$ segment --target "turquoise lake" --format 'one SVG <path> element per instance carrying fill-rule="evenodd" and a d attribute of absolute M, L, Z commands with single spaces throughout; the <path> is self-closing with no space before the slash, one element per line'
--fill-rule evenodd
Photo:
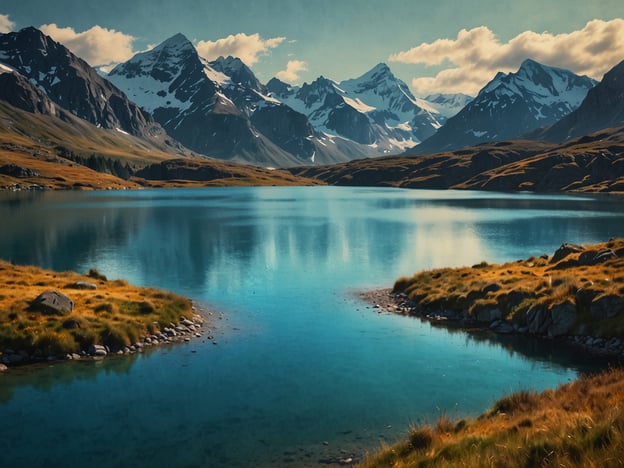
<path fill-rule="evenodd" d="M 454 418 L 479 415 L 505 394 L 521 389 L 545 389 L 575 379 L 580 372 L 600 369 L 606 363 L 582 357 L 559 342 L 506 338 L 444 330 L 411 318 L 378 312 L 357 299 L 356 291 L 391 286 L 396 278 L 434 267 L 470 265 L 483 261 L 504 262 L 554 252 L 563 242 L 590 243 L 624 235 L 624 204 L 621 198 L 331 187 L 263 188 L 183 189 L 74 193 L 7 193 L 0 195 L 0 258 L 57 270 L 87 271 L 95 267 L 110 278 L 124 278 L 135 284 L 165 288 L 187 296 L 212 308 L 216 345 L 204 338 L 127 357 L 85 362 L 56 362 L 33 368 L 14 368 L 0 376 L 0 466 L 180 467 L 317 466 L 354 455 L 356 459 L 406 434 L 410 423 L 435 422 L 442 413 Z"/>

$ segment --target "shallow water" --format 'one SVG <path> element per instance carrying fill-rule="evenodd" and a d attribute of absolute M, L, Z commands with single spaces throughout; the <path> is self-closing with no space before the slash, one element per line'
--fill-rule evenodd
<path fill-rule="evenodd" d="M 85 272 L 94 266 L 111 278 L 125 278 L 134 283 L 169 289 L 208 304 L 224 314 L 214 332 L 217 345 L 205 340 L 150 351 L 139 356 L 84 363 L 57 363 L 33 370 L 12 370 L 0 379 L 0 466 L 67 466 L 87 462 L 92 466 L 312 466 L 341 457 L 356 456 L 403 435 L 410 423 L 434 421 L 443 413 L 455 418 L 479 414 L 503 394 L 523 388 L 541 389 L 574 379 L 580 371 L 596 369 L 605 363 L 583 359 L 556 343 L 507 339 L 502 343 L 487 335 L 472 335 L 433 327 L 417 320 L 377 312 L 354 297 L 354 290 L 391 286 L 396 278 L 426 268 L 512 260 L 554 251 L 562 242 L 589 243 L 620 235 L 624 220 L 624 205 L 616 198 L 521 195 L 469 192 L 320 187 L 294 188 L 241 188 L 120 192 L 4 194 L 0 200 L 0 257 L 19 263 L 30 263 L 53 269 Z"/>

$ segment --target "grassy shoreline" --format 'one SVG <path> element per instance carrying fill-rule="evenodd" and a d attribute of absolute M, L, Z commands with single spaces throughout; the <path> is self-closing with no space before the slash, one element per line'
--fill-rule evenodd
<path fill-rule="evenodd" d="M 158 289 L 134 286 L 123 280 L 109 280 L 96 270 L 91 270 L 86 276 L 71 272 L 56 272 L 32 266 L 19 266 L 0 260 L 0 365 L 5 371 L 7 366 L 57 359 L 77 359 L 96 356 L 101 357 L 113 354 L 127 354 L 138 352 L 144 347 L 190 339 L 202 335 L 204 319 L 190 300 L 179 295 Z"/>
<path fill-rule="evenodd" d="M 608 242 L 581 246 L 565 243 L 551 256 L 545 255 L 499 265 L 491 265 L 484 262 L 470 267 L 437 269 L 420 272 L 409 278 L 399 278 L 391 290 L 369 292 L 362 295 L 379 312 L 385 311 L 417 317 L 441 325 L 447 324 L 466 329 L 477 327 L 489 329 L 494 333 L 528 335 L 571 342 L 584 347 L 587 352 L 597 352 L 622 357 L 624 353 L 624 239 L 612 239 Z M 435 424 L 410 427 L 406 438 L 367 457 L 364 467 L 477 466 L 622 466 L 624 462 L 624 369 L 612 369 L 598 375 L 582 377 L 576 381 L 541 393 L 524 391 L 503 397 L 490 410 L 476 418 L 453 421 L 443 415 Z"/>

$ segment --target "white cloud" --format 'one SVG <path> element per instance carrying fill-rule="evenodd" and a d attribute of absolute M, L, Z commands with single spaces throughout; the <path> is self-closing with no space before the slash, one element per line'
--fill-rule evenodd
<path fill-rule="evenodd" d="M 262 39 L 258 33 L 250 35 L 243 33 L 239 33 L 214 41 L 200 41 L 196 44 L 196 48 L 200 56 L 208 60 L 213 60 L 221 56 L 232 56 L 240 58 L 246 65 L 251 66 L 257 63 L 261 55 L 268 55 L 270 50 L 281 44 L 287 38 L 283 37 L 278 37 L 267 39 Z"/>
<path fill-rule="evenodd" d="M 287 63 L 286 69 L 281 71 L 276 74 L 276 77 L 281 80 L 289 83 L 293 83 L 299 81 L 299 74 L 303 71 L 308 71 L 307 63 L 303 61 L 297 60 L 292 60 Z"/>
<path fill-rule="evenodd" d="M 0 33 L 7 33 L 12 31 L 15 25 L 15 23 L 9 19 L 9 16 L 0 14 Z"/>
<path fill-rule="evenodd" d="M 50 36 L 56 41 L 61 43 L 69 49 L 76 55 L 88 62 L 91 66 L 109 70 L 117 63 L 130 59 L 135 53 L 132 47 L 135 37 L 113 29 L 109 29 L 96 25 L 83 32 L 76 32 L 72 27 L 59 27 L 55 24 L 46 24 L 39 27 L 41 31 Z"/>
<path fill-rule="evenodd" d="M 393 54 L 389 57 L 390 61 L 412 64 L 422 64 L 446 67 L 434 76 L 417 78 L 412 81 L 412 85 L 418 94 L 425 94 L 433 92 L 462 92 L 474 95 L 499 71 L 508 72 L 515 71 L 524 59 L 531 58 L 546 65 L 555 66 L 569 69 L 578 74 L 584 74 L 600 80 L 603 74 L 623 59 L 624 41 L 624 19 L 615 19 L 610 21 L 594 20 L 588 22 L 582 29 L 565 34 L 538 33 L 531 31 L 526 31 L 505 42 L 501 42 L 489 28 L 482 26 L 469 30 L 462 29 L 455 39 L 439 39 L 430 43 L 423 43 L 409 50 Z"/>

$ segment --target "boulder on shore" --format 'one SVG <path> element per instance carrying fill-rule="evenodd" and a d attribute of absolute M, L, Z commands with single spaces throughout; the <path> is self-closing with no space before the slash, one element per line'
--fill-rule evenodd
<path fill-rule="evenodd" d="M 68 314 L 72 312 L 74 307 L 73 301 L 67 296 L 55 290 L 50 290 L 42 293 L 30 303 L 31 309 L 45 313 L 60 314 Z"/>

